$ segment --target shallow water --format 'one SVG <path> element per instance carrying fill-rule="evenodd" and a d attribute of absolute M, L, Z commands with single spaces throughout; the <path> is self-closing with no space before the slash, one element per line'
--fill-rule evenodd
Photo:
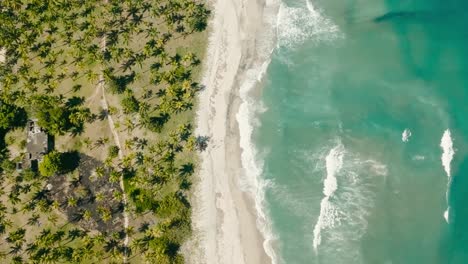
<path fill-rule="evenodd" d="M 267 110 L 257 114 L 259 125 L 253 135 L 263 168 L 262 175 L 270 184 L 266 191 L 267 207 L 276 241 L 275 245 L 280 263 L 468 263 L 468 162 L 466 158 L 466 136 L 468 132 L 468 15 L 468 4 L 460 0 L 445 1 L 425 0 L 400 1 L 364 0 L 295 0 L 282 3 L 278 17 L 278 42 L 263 83 L 261 103 Z M 449 212 L 445 220 L 444 213 L 449 206 Z"/>

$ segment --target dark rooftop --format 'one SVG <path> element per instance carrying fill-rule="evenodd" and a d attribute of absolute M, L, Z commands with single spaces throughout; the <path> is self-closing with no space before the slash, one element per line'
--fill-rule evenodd
<path fill-rule="evenodd" d="M 29 120 L 27 124 L 27 141 L 26 148 L 25 167 L 30 167 L 32 168 L 37 166 L 38 162 L 40 162 L 45 154 L 47 154 L 51 149 L 51 144 L 49 136 L 42 128 L 38 126 L 36 120 Z"/>

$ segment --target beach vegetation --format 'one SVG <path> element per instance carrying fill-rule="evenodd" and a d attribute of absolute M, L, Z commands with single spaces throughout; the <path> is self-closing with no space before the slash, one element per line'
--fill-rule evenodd
<path fill-rule="evenodd" d="M 117 157 L 119 152 L 119 147 L 114 145 L 112 146 L 110 146 L 108 150 L 108 158 L 112 159 Z"/>
<path fill-rule="evenodd" d="M 24 126 L 27 120 L 27 114 L 25 110 L 24 109 L 13 104 L 9 104 L 4 101 L 0 99 L 0 128 L 3 129 L 7 129 L 11 128 Z"/>
<path fill-rule="evenodd" d="M 202 32 L 206 29 L 210 13 L 205 3 L 197 0 L 162 1 L 150 0 L 128 1 L 99 0 L 81 1 L 45 1 L 3 0 L 0 9 L 0 48 L 5 50 L 5 62 L 0 64 L 0 203 L 0 263 L 178 263 L 185 263 L 181 248 L 192 233 L 191 224 L 190 188 L 196 165 L 196 152 L 206 149 L 208 141 L 193 134 L 193 112 L 197 93 L 203 88 L 197 81 L 204 47 L 193 43 L 206 43 L 206 36 Z M 34 120 L 52 138 L 40 155 L 37 171 L 23 163 L 29 142 L 26 138 L 28 118 Z"/>
<path fill-rule="evenodd" d="M 45 155 L 43 159 L 39 165 L 39 171 L 41 175 L 45 177 L 49 177 L 63 170 L 64 165 L 63 160 L 61 153 L 60 153 L 56 151 L 53 151 Z"/>

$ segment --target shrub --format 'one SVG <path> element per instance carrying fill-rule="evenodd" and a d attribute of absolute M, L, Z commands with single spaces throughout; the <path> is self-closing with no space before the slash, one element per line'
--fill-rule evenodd
<path fill-rule="evenodd" d="M 108 157 L 112 159 L 117 157 L 119 152 L 119 148 L 118 147 L 114 145 L 115 146 L 110 146 L 108 150 Z"/>
<path fill-rule="evenodd" d="M 42 176 L 49 177 L 64 170 L 64 166 L 62 156 L 62 154 L 58 152 L 54 151 L 51 152 L 45 155 L 42 161 L 39 165 L 39 171 Z"/>
<path fill-rule="evenodd" d="M 4 159 L 1 163 L 0 168 L 4 171 L 8 173 L 10 173 L 14 171 L 16 167 L 16 166 L 14 162 L 9 160 L 10 159 Z"/>
<path fill-rule="evenodd" d="M 135 113 L 139 111 L 139 103 L 137 99 L 129 92 L 127 92 L 121 102 L 122 107 L 123 107 L 124 114 Z"/>
<path fill-rule="evenodd" d="M 74 152 L 68 152 L 62 153 L 55 151 L 53 151 L 45 155 L 43 159 L 39 165 L 39 173 L 43 176 L 48 177 L 53 175 L 57 173 L 65 173 L 70 172 L 74 170 L 78 167 L 80 158 L 78 152 L 72 151 Z"/>
<path fill-rule="evenodd" d="M 179 195 L 178 195 L 174 193 L 169 195 L 168 195 L 161 200 L 156 211 L 156 214 L 158 217 L 165 218 L 171 217 L 177 215 L 185 215 L 186 212 L 187 214 L 188 207 L 186 204 Z"/>

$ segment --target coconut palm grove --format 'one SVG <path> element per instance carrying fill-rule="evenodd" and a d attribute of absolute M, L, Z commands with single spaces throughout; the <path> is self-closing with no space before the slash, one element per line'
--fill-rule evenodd
<path fill-rule="evenodd" d="M 204 88 L 199 84 L 200 66 L 206 44 L 206 28 L 210 12 L 204 2 L 192 0 L 1 0 L 0 5 L 0 246 L 0 263 L 184 263 L 183 246 L 191 234 L 191 207 L 190 203 L 192 178 L 197 162 L 196 153 L 205 149 L 208 138 L 193 133 L 194 108 L 197 93 Z"/>

